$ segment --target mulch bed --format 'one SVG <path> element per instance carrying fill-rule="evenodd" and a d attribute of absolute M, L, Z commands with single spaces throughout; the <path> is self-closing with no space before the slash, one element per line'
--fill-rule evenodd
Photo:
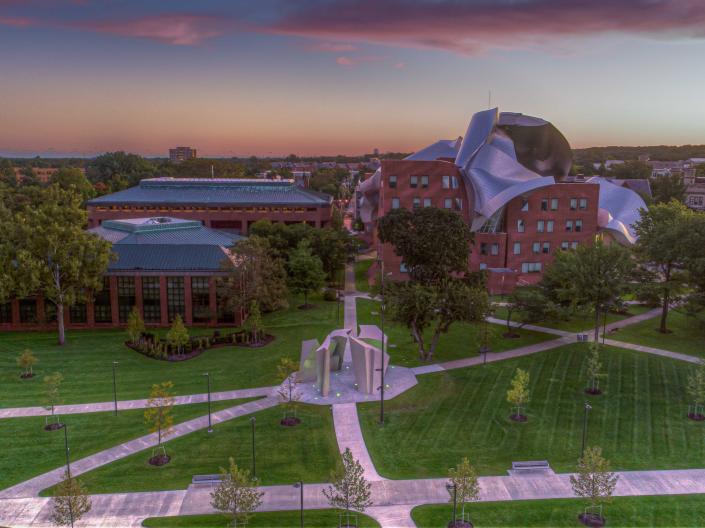
<path fill-rule="evenodd" d="M 592 395 L 598 395 L 602 394 L 602 393 L 601 389 L 597 388 L 598 389 L 587 388 L 583 391 L 587 394 Z"/>
<path fill-rule="evenodd" d="M 516 422 L 518 422 L 522 423 L 527 421 L 527 416 L 518 414 L 512 414 L 511 416 L 510 414 L 510 419 Z"/>
<path fill-rule="evenodd" d="M 44 426 L 44 430 L 48 431 L 52 431 L 57 430 L 63 428 L 63 424 L 61 423 L 52 423 Z"/>
<path fill-rule="evenodd" d="M 162 466 L 170 462 L 170 456 L 163 454 L 159 454 L 161 455 L 156 455 L 150 458 L 149 460 L 149 464 L 155 466 Z"/>
<path fill-rule="evenodd" d="M 263 347 L 269 344 L 275 340 L 275 336 L 267 334 L 260 339 L 257 343 L 250 343 L 248 344 L 244 343 L 236 344 L 237 347 L 258 348 Z"/>
<path fill-rule="evenodd" d="M 604 526 L 606 522 L 604 518 L 598 514 L 592 513 L 583 513 L 578 515 L 578 518 L 583 525 L 590 527 L 600 527 Z"/>
<path fill-rule="evenodd" d="M 296 417 L 286 417 L 281 420 L 280 423 L 283 426 L 292 427 L 297 425 L 301 423 L 300 419 Z"/>
<path fill-rule="evenodd" d="M 20 373 L 20 378 L 25 379 L 29 379 L 35 376 L 34 375 L 33 373 L 22 373 L 21 375 Z"/>
<path fill-rule="evenodd" d="M 513 339 L 517 339 L 521 337 L 520 334 L 516 333 L 506 333 L 506 332 L 502 334 L 502 337 L 507 338 Z"/>
<path fill-rule="evenodd" d="M 273 342 L 276 338 L 274 335 L 267 334 L 261 338 L 258 343 L 238 343 L 234 344 L 230 342 L 222 343 L 213 343 L 210 347 L 202 349 L 195 349 L 190 352 L 183 354 L 174 354 L 169 356 L 165 359 L 154 357 L 147 354 L 134 345 L 129 341 L 124 342 L 125 346 L 149 358 L 162 361 L 175 362 L 185 361 L 199 356 L 208 350 L 232 346 L 248 348 L 261 348 Z"/>
<path fill-rule="evenodd" d="M 449 527 L 447 528 L 473 528 L 473 524 L 471 522 L 462 520 L 458 520 L 454 521 L 450 521 L 447 526 Z"/>
<path fill-rule="evenodd" d="M 688 413 L 688 418 L 695 421 L 701 421 L 705 420 L 705 415 L 698 413 Z"/>

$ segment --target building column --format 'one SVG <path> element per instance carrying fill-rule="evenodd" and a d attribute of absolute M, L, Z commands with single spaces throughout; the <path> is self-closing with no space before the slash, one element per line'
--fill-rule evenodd
<path fill-rule="evenodd" d="M 135 292 L 135 305 L 139 313 L 141 318 L 144 319 L 143 302 L 142 277 L 139 275 L 134 276 Z"/>
<path fill-rule="evenodd" d="M 118 295 L 118 291 L 117 276 L 110 276 L 109 278 L 110 292 L 111 312 L 112 326 L 119 326 L 119 310 Z"/>
<path fill-rule="evenodd" d="M 168 316 L 167 287 L 167 279 L 164 275 L 159 277 L 160 291 L 160 300 L 161 322 L 161 326 L 168 326 L 169 324 Z"/>
<path fill-rule="evenodd" d="M 86 323 L 88 327 L 95 327 L 95 305 L 94 300 L 92 294 L 86 301 Z"/>
<path fill-rule="evenodd" d="M 184 298 L 185 320 L 185 325 L 193 325 L 193 315 L 192 292 L 192 281 L 190 275 L 186 275 L 184 278 Z"/>
<path fill-rule="evenodd" d="M 218 325 L 217 316 L 217 307 L 216 284 L 216 277 L 212 276 L 209 279 L 209 307 L 211 314 L 211 325 Z"/>
<path fill-rule="evenodd" d="M 50 324 L 46 319 L 44 296 L 38 294 L 35 298 L 35 306 L 37 324 L 44 325 Z"/>

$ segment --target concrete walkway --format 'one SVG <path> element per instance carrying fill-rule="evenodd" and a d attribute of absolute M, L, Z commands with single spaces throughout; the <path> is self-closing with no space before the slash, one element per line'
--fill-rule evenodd
<path fill-rule="evenodd" d="M 224 401 L 256 397 L 266 397 L 272 395 L 277 388 L 276 386 L 216 392 L 211 392 L 211 402 Z M 54 412 L 58 415 L 77 414 L 114 411 L 114 401 L 97 403 L 65 405 L 56 406 Z M 7 418 L 51 415 L 51 412 L 43 407 L 22 407 L 18 408 L 6 408 L 0 409 L 0 419 Z M 174 397 L 174 405 L 182 405 L 207 402 L 207 393 L 179 396 Z M 118 400 L 118 410 L 142 409 L 147 406 L 147 398 L 137 400 Z"/>
<path fill-rule="evenodd" d="M 699 357 L 647 346 L 621 341 L 609 339 L 605 339 L 605 344 L 611 346 L 628 349 L 651 354 L 692 363 L 699 363 L 704 360 Z"/>
<path fill-rule="evenodd" d="M 357 407 L 355 403 L 334 404 L 332 408 L 335 432 L 340 452 L 342 455 L 346 448 L 350 448 L 354 458 L 357 459 L 364 469 L 364 476 L 369 481 L 386 480 L 378 474 L 367 449 L 361 429 L 357 411 Z"/>
<path fill-rule="evenodd" d="M 71 462 L 71 474 L 76 476 L 123 458 L 138 452 L 155 446 L 157 442 L 157 433 L 152 433 Z M 65 470 L 63 466 L 1 491 L 0 499 L 32 497 L 37 495 L 43 490 L 57 484 L 61 479 Z M 274 397 L 269 397 L 243 404 L 212 413 L 211 417 L 213 425 L 263 410 L 278 405 L 278 399 Z M 178 424 L 173 427 L 173 433 L 166 440 L 170 440 L 208 427 L 208 419 L 207 415 Z"/>

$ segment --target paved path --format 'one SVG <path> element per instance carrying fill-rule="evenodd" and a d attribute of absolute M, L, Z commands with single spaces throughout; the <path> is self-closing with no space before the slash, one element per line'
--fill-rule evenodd
<path fill-rule="evenodd" d="M 264 387 L 217 392 L 211 392 L 211 401 L 224 401 L 255 397 L 266 397 L 272 395 L 277 387 Z M 106 402 L 84 404 L 62 405 L 55 407 L 55 413 L 61 415 L 114 411 L 114 401 Z M 0 419 L 7 418 L 51 415 L 51 412 L 43 407 L 22 407 L 18 408 L 8 408 L 0 409 Z M 179 396 L 174 397 L 174 405 L 181 405 L 207 402 L 207 393 Z M 137 400 L 118 400 L 118 410 L 141 409 L 147 406 L 147 398 Z"/>
<path fill-rule="evenodd" d="M 335 431 L 340 453 L 343 453 L 346 448 L 350 448 L 354 458 L 358 460 L 364 469 L 365 478 L 370 481 L 386 480 L 378 474 L 367 449 L 361 429 L 357 411 L 357 407 L 355 403 L 334 404 L 332 408 Z"/>
<path fill-rule="evenodd" d="M 609 339 L 605 339 L 605 344 L 611 346 L 643 352 L 669 358 L 694 363 L 699 363 L 703 360 L 699 357 L 666 350 L 622 341 L 620 341 Z"/>
<path fill-rule="evenodd" d="M 157 442 L 157 434 L 153 433 L 132 440 L 75 461 L 71 462 L 71 473 L 76 476 L 138 452 L 155 446 Z M 0 499 L 30 497 L 38 495 L 41 491 L 56 484 L 61 480 L 65 469 L 63 466 L 6 489 L 0 492 Z M 216 424 L 269 408 L 278 405 L 278 399 L 274 397 L 269 397 L 249 402 L 212 413 L 212 423 Z M 176 438 L 208 427 L 208 417 L 206 415 L 173 426 L 173 433 L 168 439 Z"/>

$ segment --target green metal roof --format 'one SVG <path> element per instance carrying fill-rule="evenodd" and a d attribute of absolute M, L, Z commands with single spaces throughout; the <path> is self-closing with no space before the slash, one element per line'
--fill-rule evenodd
<path fill-rule="evenodd" d="M 219 246 L 189 245 L 136 244 L 115 244 L 112 249 L 117 256 L 117 260 L 109 265 L 108 272 L 129 271 L 205 271 L 210 272 L 221 271 L 227 256 Z"/>

